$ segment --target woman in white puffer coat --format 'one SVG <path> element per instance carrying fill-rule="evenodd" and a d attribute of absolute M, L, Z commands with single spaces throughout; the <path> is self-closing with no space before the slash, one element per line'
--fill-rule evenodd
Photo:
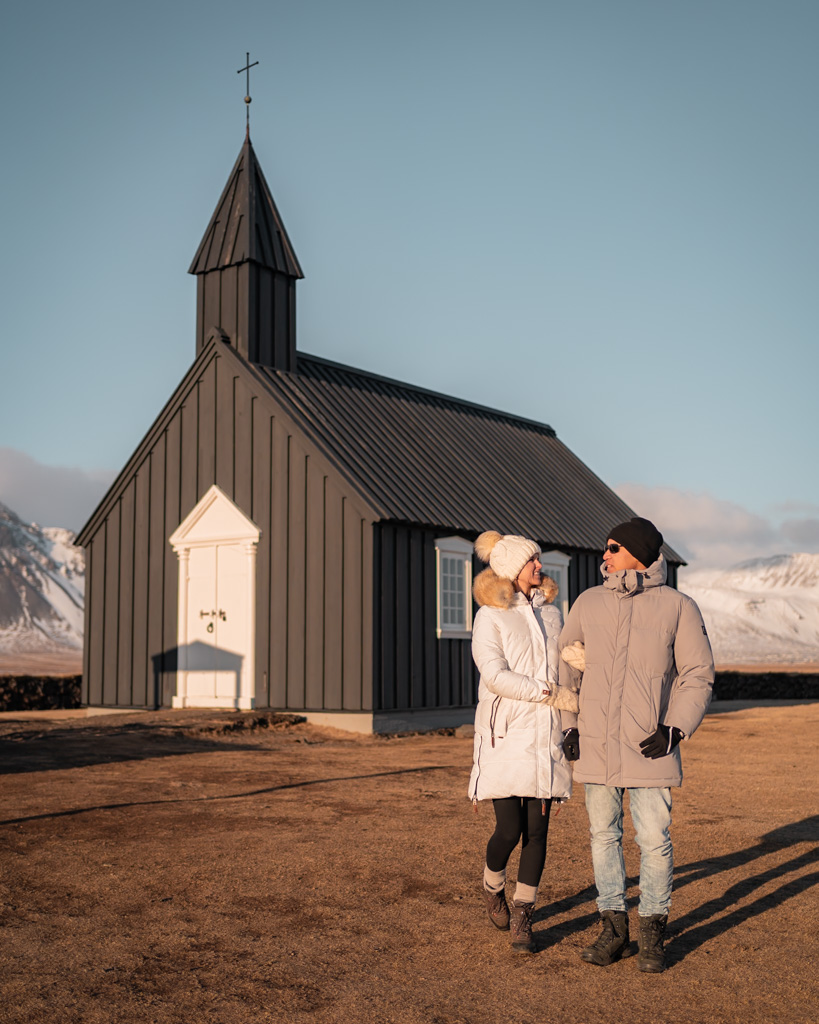
<path fill-rule="evenodd" d="M 562 614 L 552 603 L 558 592 L 553 579 L 542 576 L 539 545 L 523 537 L 487 531 L 479 536 L 474 547 L 479 558 L 490 565 L 474 579 L 473 594 L 480 607 L 473 623 L 472 654 L 480 673 L 479 697 L 475 721 L 474 758 L 468 793 L 473 802 L 492 798 L 497 826 L 487 846 L 484 876 L 484 892 L 489 919 L 498 929 L 510 929 L 513 950 L 534 952 L 530 921 L 545 860 L 547 835 L 552 802 L 570 798 L 572 773 L 563 753 L 559 709 L 578 707 L 576 692 L 558 686 L 557 639 L 562 627 Z M 505 896 L 506 868 L 510 855 L 523 838 L 516 889 L 510 912 Z"/>

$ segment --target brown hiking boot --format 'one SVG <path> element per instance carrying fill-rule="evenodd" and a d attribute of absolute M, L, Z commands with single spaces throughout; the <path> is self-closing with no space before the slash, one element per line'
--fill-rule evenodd
<path fill-rule="evenodd" d="M 664 971 L 666 966 L 664 946 L 664 935 L 667 922 L 667 915 L 654 915 L 646 917 L 640 917 L 638 968 L 641 972 L 652 973 L 660 973 Z"/>
<path fill-rule="evenodd" d="M 608 910 L 601 912 L 602 930 L 596 941 L 591 945 L 583 949 L 580 954 L 581 959 L 586 962 L 601 966 L 607 966 L 619 959 L 634 954 L 629 944 L 629 926 L 627 912 L 622 912 Z"/>
<path fill-rule="evenodd" d="M 505 891 L 503 888 L 495 892 L 484 887 L 483 892 L 489 919 L 494 926 L 501 930 L 508 930 L 510 926 L 510 913 L 505 896 Z"/>
<path fill-rule="evenodd" d="M 535 952 L 535 945 L 532 934 L 531 925 L 531 919 L 535 904 L 514 900 L 511 909 L 510 932 L 512 950 L 516 952 Z"/>

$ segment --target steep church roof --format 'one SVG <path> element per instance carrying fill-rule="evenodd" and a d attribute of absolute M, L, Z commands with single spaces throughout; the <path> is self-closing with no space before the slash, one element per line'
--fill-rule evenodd
<path fill-rule="evenodd" d="M 384 519 L 436 526 L 476 534 L 486 529 L 529 536 L 549 545 L 601 551 L 609 529 L 635 513 L 558 439 L 550 426 L 298 352 L 296 374 L 258 366 L 273 394 Z M 666 544 L 664 551 L 672 563 L 684 560 Z"/>
<path fill-rule="evenodd" d="M 304 276 L 250 141 L 247 137 L 188 272 L 200 274 L 250 261 L 289 277 L 300 279 Z"/>

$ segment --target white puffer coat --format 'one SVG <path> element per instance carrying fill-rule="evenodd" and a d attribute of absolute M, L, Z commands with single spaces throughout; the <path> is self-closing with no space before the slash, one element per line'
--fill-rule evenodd
<path fill-rule="evenodd" d="M 532 591 L 531 600 L 514 589 L 509 581 L 498 577 L 488 568 L 477 576 L 473 590 L 479 608 L 473 624 L 472 654 L 480 673 L 479 698 L 475 720 L 474 758 L 468 793 L 470 798 L 480 800 L 513 796 L 567 799 L 571 793 L 572 772 L 563 754 L 559 712 L 543 700 L 543 690 L 548 683 L 554 694 L 558 686 L 557 641 L 562 625 L 561 612 L 552 604 L 558 588 L 546 577 L 541 587 Z"/>

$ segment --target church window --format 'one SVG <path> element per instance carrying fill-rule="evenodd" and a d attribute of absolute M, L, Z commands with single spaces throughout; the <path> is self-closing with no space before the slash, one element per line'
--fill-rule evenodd
<path fill-rule="evenodd" d="M 472 620 L 472 543 L 459 537 L 448 537 L 435 539 L 437 582 L 437 637 L 442 638 L 471 638 Z"/>
<path fill-rule="evenodd" d="M 543 574 L 552 578 L 558 586 L 559 590 L 558 594 L 554 601 L 555 606 L 559 608 L 564 618 L 568 615 L 569 601 L 568 575 L 570 560 L 570 556 L 555 550 L 541 553 L 540 559 Z"/>

